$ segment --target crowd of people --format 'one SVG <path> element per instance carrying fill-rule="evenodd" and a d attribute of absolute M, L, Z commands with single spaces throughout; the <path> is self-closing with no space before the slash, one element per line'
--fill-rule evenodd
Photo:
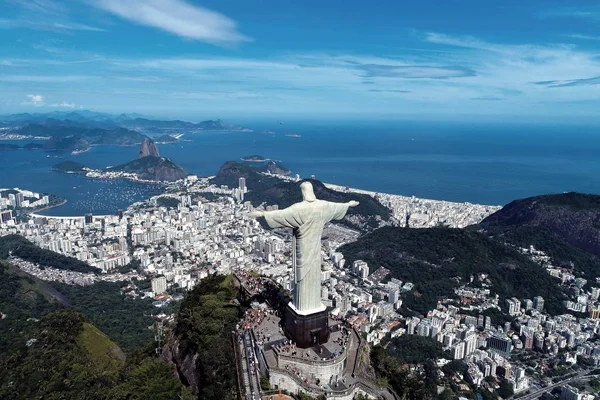
<path fill-rule="evenodd" d="M 241 283 L 252 296 L 259 294 L 263 292 L 265 288 L 264 287 L 263 278 L 255 276 L 249 271 L 241 270 L 241 269 L 235 272 L 238 278 L 239 278 Z"/>

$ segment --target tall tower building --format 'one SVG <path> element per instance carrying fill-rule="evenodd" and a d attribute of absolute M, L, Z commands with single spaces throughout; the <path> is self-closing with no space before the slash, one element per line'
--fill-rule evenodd
<path fill-rule="evenodd" d="M 23 204 L 24 200 L 24 195 L 21 193 L 17 193 L 15 196 L 15 204 L 16 208 L 21 208 Z"/>
<path fill-rule="evenodd" d="M 245 177 L 240 177 L 239 180 L 239 188 L 242 193 L 246 193 L 246 181 Z"/>

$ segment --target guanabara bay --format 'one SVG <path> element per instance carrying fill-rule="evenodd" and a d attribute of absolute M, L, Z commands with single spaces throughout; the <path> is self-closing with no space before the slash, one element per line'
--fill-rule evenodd
<path fill-rule="evenodd" d="M 600 121 L 598 117 L 598 85 L 600 81 L 600 7 L 582 0 L 509 2 L 365 1 L 323 2 L 156 0 L 6 0 L 0 5 L 0 400 L 600 400 Z"/>

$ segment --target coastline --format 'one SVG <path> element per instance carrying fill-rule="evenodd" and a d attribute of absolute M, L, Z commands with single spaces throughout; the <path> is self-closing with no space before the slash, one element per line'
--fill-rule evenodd
<path fill-rule="evenodd" d="M 34 217 L 48 217 L 50 216 L 46 216 L 37 214 L 38 212 L 43 211 L 54 208 L 59 207 L 67 203 L 67 199 L 63 199 L 60 203 L 41 208 L 40 209 L 32 210 L 31 212 L 27 212 L 26 214 Z"/>
<path fill-rule="evenodd" d="M 395 198 L 400 200 L 413 199 L 417 201 L 438 203 L 455 204 L 465 204 L 465 202 L 458 202 L 443 200 L 430 199 L 384 192 L 376 192 L 329 183 L 322 182 L 327 188 L 341 192 L 348 193 L 358 193 L 368 195 L 376 199 L 380 197 Z M 118 180 L 120 179 L 132 182 L 151 184 L 158 184 L 165 187 L 171 184 L 176 184 L 180 181 L 170 182 L 137 180 L 130 177 L 96 177 L 83 174 L 84 178 L 95 180 Z M 40 217 L 62 219 L 80 219 L 85 217 L 85 215 L 57 216 L 38 214 L 38 212 L 64 205 L 67 201 L 65 200 L 59 204 L 37 210 L 28 214 L 34 217 Z M 504 206 L 498 205 L 492 205 L 466 202 L 466 204 L 474 206 L 497 208 L 501 208 Z M 266 174 L 286 181 L 293 181 L 294 179 L 288 176 L 270 174 Z M 109 215 L 93 215 L 96 217 L 108 217 Z M 215 178 L 213 176 L 201 177 L 207 179 Z M 133 203 L 123 207 L 123 209 L 129 208 Z M 65 171 L 58 171 L 56 172 L 69 173 Z"/>

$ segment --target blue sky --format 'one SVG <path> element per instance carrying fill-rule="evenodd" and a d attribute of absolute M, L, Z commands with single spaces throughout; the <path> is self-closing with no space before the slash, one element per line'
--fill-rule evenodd
<path fill-rule="evenodd" d="M 172 0 L 3 0 L 0 4 L 0 114 L 57 110 L 86 109 L 110 112 L 137 112 L 149 115 L 197 120 L 220 117 L 230 120 L 265 117 L 411 119 L 499 119 L 581 121 L 596 122 L 600 103 L 600 5 L 596 2 L 534 0 L 522 1 L 460 1 L 246 0 L 194 1 Z"/>

